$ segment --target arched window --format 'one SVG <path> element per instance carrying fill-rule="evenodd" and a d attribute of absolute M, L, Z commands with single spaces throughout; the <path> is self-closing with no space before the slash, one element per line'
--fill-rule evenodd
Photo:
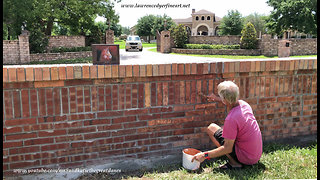
<path fill-rule="evenodd" d="M 210 16 L 207 16 L 207 20 L 210 20 Z"/>
<path fill-rule="evenodd" d="M 202 15 L 201 20 L 204 20 L 204 16 L 203 17 Z"/>
<path fill-rule="evenodd" d="M 199 17 L 197 15 L 195 19 L 198 21 L 199 19 Z"/>

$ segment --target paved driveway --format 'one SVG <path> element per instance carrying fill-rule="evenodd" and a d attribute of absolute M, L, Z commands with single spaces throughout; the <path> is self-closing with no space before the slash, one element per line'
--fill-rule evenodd
<path fill-rule="evenodd" d="M 144 48 L 142 52 L 136 51 L 131 51 L 127 52 L 123 49 L 120 49 L 120 65 L 147 64 L 161 64 L 182 63 L 199 63 L 223 61 L 226 61 L 226 59 L 218 58 L 198 57 L 182 55 L 177 55 L 161 53 L 152 52 L 147 50 L 151 48 Z"/>

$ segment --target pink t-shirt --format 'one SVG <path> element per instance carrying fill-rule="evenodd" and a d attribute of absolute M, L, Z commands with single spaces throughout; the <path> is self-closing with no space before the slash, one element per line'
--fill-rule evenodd
<path fill-rule="evenodd" d="M 240 162 L 244 164 L 251 165 L 257 163 L 260 158 L 262 154 L 262 138 L 259 126 L 253 114 L 251 106 L 246 102 L 242 100 L 239 100 L 239 106 L 234 107 L 229 113 L 225 120 L 222 136 L 227 139 L 235 140 L 235 150 L 237 157 Z"/>

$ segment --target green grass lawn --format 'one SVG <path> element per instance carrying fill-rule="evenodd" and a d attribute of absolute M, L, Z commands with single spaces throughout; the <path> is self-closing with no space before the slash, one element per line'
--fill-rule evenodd
<path fill-rule="evenodd" d="M 308 147 L 303 148 L 295 147 L 291 147 L 287 145 L 271 144 L 264 146 L 264 151 L 260 160 L 259 163 L 250 167 L 246 167 L 240 170 L 219 170 L 218 167 L 223 164 L 225 164 L 227 159 L 223 157 L 205 163 L 201 165 L 202 169 L 197 172 L 191 172 L 186 170 L 180 166 L 172 167 L 175 170 L 171 170 L 168 167 L 152 172 L 145 173 L 142 177 L 154 179 L 225 179 L 294 179 L 317 179 L 317 144 L 314 143 Z M 136 179 L 135 177 L 131 177 L 128 179 Z"/>
<path fill-rule="evenodd" d="M 125 41 L 123 40 L 118 40 L 120 41 L 115 41 L 114 44 L 119 44 L 119 48 L 121 49 L 125 49 Z M 143 43 L 143 47 L 145 48 L 146 47 L 156 47 L 156 43 Z"/>
<path fill-rule="evenodd" d="M 192 180 L 190 179 L 203 180 L 214 179 L 218 180 L 223 179 L 253 179 L 251 180 L 260 179 L 317 179 L 317 141 L 303 147 L 292 146 L 279 144 L 270 144 L 264 145 L 262 157 L 258 163 L 252 166 L 245 167 L 240 170 L 218 170 L 219 166 L 226 163 L 227 159 L 225 156 L 211 160 L 207 160 L 202 163 L 200 169 L 196 171 L 189 171 L 183 168 L 181 164 L 168 165 L 162 166 L 149 170 L 142 170 L 133 172 L 117 173 L 113 175 L 100 173 L 98 174 L 91 174 L 80 177 L 78 180 L 97 179 L 105 178 L 110 179 L 176 179 Z"/>
<path fill-rule="evenodd" d="M 169 54 L 178 55 L 184 55 L 189 56 L 202 57 L 217 58 L 234 59 L 265 59 L 274 58 L 278 58 L 278 56 L 274 56 L 270 57 L 262 55 L 258 56 L 243 56 L 227 55 L 208 55 L 192 54 L 187 54 L 175 53 L 171 53 Z M 297 57 L 295 58 L 304 57 L 317 57 L 317 55 L 303 55 L 299 56 L 289 56 L 292 57 Z M 148 49 L 148 51 L 155 52 L 157 52 L 156 48 L 151 48 L 153 49 Z"/>

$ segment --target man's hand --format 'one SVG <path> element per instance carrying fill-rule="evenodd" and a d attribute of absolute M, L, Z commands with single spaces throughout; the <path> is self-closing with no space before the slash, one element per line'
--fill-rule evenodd
<path fill-rule="evenodd" d="M 195 160 L 199 161 L 201 163 L 205 160 L 205 156 L 203 152 L 199 152 L 201 153 L 197 153 L 196 156 L 195 154 L 191 161 L 192 162 Z"/>
<path fill-rule="evenodd" d="M 211 93 L 208 97 L 207 95 L 207 100 L 208 102 L 219 101 L 220 99 L 221 98 L 215 95 L 216 94 Z"/>
<path fill-rule="evenodd" d="M 209 102 L 220 101 L 221 101 L 220 97 L 219 97 L 212 93 L 211 94 L 207 96 L 200 92 L 199 95 L 200 96 L 205 100 Z"/>

